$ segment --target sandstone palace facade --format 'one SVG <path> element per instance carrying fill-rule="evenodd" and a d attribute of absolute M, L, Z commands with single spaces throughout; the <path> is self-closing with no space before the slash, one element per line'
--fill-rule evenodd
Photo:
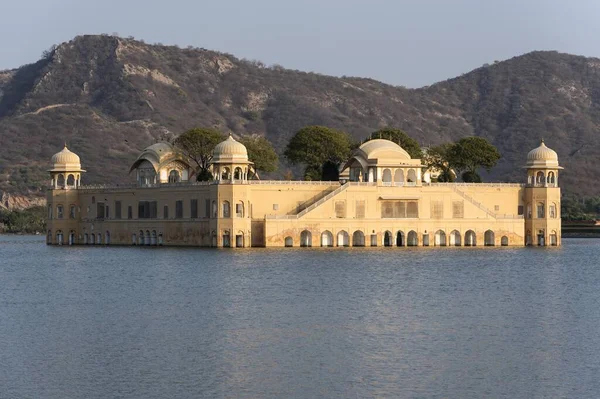
<path fill-rule="evenodd" d="M 360 146 L 343 167 L 340 182 L 251 180 L 252 163 L 245 147 L 231 136 L 215 147 L 211 168 L 216 180 L 209 182 L 197 182 L 189 162 L 169 143 L 156 143 L 142 152 L 130 170 L 136 177 L 136 184 L 124 186 L 81 185 L 83 170 L 78 156 L 66 148 L 52 157 L 51 186 L 47 192 L 48 216 L 47 243 L 61 245 L 125 245 L 223 247 L 439 246 L 557 246 L 561 244 L 560 191 L 558 184 L 559 165 L 557 154 L 543 143 L 528 154 L 523 174 L 525 183 L 430 183 L 419 159 L 411 159 L 406 151 L 391 141 L 379 139 L 369 141 Z"/>

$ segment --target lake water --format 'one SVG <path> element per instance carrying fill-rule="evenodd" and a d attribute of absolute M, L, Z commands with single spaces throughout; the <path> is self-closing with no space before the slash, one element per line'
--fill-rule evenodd
<path fill-rule="evenodd" d="M 469 398 L 494 397 L 521 398 L 548 397 L 591 398 L 600 396 L 600 240 L 567 239 L 562 248 L 474 248 L 280 249 L 213 250 L 170 248 L 102 247 L 46 247 L 43 237 L 0 237 L 0 398 L 405 398 L 432 397 Z"/>

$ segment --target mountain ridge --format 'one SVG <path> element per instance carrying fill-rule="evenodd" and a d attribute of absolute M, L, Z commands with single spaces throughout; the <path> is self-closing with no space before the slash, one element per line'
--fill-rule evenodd
<path fill-rule="evenodd" d="M 347 131 L 357 140 L 364 139 L 370 132 L 385 126 L 399 127 L 423 144 L 436 144 L 474 135 L 485 137 L 499 148 L 504 157 L 486 178 L 490 180 L 524 181 L 522 166 L 529 150 L 537 146 L 541 137 L 557 151 L 565 170 L 562 181 L 567 193 L 598 196 L 600 189 L 584 183 L 595 176 L 594 161 L 600 154 L 597 131 L 600 125 L 600 59 L 547 51 L 536 51 L 477 68 L 460 76 L 417 89 L 389 85 L 369 78 L 329 76 L 286 69 L 276 65 L 268 67 L 258 61 L 241 60 L 229 54 L 202 49 L 155 45 L 112 36 L 79 36 L 58 46 L 36 63 L 0 73 L 0 134 L 3 138 L 3 149 L 0 153 L 0 191 L 31 196 L 42 195 L 50 158 L 66 140 L 90 172 L 84 181 L 95 183 L 128 181 L 128 167 L 142 149 L 159 139 L 170 137 L 195 126 L 213 127 L 236 134 L 257 133 L 269 138 L 280 153 L 291 136 L 304 125 L 321 124 Z"/>

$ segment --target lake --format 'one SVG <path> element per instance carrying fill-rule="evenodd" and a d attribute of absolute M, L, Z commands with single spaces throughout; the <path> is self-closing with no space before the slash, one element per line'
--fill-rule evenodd
<path fill-rule="evenodd" d="M 562 248 L 360 248 L 211 249 L 131 247 L 47 247 L 43 237 L 0 236 L 0 398 L 364 398 L 599 397 L 600 385 L 600 239 L 565 239 Z"/>

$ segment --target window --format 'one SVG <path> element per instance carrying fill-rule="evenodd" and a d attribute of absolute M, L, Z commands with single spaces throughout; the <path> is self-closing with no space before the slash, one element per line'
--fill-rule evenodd
<path fill-rule="evenodd" d="M 464 218 L 464 202 L 462 201 L 453 201 L 453 218 Z"/>
<path fill-rule="evenodd" d="M 518 208 L 518 215 L 523 215 L 524 213 L 524 207 L 523 205 L 519 205 Z"/>
<path fill-rule="evenodd" d="M 210 201 L 211 200 L 207 199 L 205 201 L 205 214 L 204 216 L 208 218 L 209 216 L 210 218 Z"/>
<path fill-rule="evenodd" d="M 227 201 L 223 201 L 222 206 L 222 217 L 225 218 L 229 218 L 230 216 L 230 203 Z"/>
<path fill-rule="evenodd" d="M 243 218 L 244 216 L 244 206 L 243 202 L 238 202 L 236 205 L 236 217 Z"/>
<path fill-rule="evenodd" d="M 157 202 L 155 201 L 139 201 L 138 204 L 138 218 L 141 219 L 156 218 L 157 216 Z"/>
<path fill-rule="evenodd" d="M 191 215 L 190 217 L 194 219 L 197 218 L 198 218 L 198 200 L 196 199 L 191 199 L 190 202 L 190 209 Z"/>
<path fill-rule="evenodd" d="M 345 218 L 346 216 L 346 202 L 344 201 L 336 201 L 335 204 L 335 210 L 336 218 Z"/>
<path fill-rule="evenodd" d="M 75 205 L 71 205 L 70 207 L 69 214 L 69 218 L 71 219 L 75 219 L 76 215 L 76 207 Z"/>
<path fill-rule="evenodd" d="M 63 217 L 63 207 L 62 205 L 58 205 L 57 208 L 57 217 L 58 219 L 62 219 Z"/>
<path fill-rule="evenodd" d="M 549 217 L 552 218 L 556 218 L 557 216 L 556 210 L 556 206 L 555 204 L 551 204 L 549 207 Z"/>
<path fill-rule="evenodd" d="M 432 201 L 431 204 L 431 218 L 434 219 L 443 219 L 443 201 Z"/>
<path fill-rule="evenodd" d="M 542 203 L 538 203 L 537 208 L 537 218 L 543 218 L 545 217 L 545 213 L 544 204 Z"/>
<path fill-rule="evenodd" d="M 52 219 L 53 217 L 53 213 L 52 204 L 49 204 L 48 207 L 48 219 Z"/>
<path fill-rule="evenodd" d="M 132 206 L 128 206 L 128 219 L 132 219 L 133 217 L 132 210 Z"/>
<path fill-rule="evenodd" d="M 175 170 L 171 170 L 169 174 L 168 181 L 170 183 L 177 183 L 181 180 L 179 171 Z"/>
<path fill-rule="evenodd" d="M 279 205 L 277 204 L 273 204 L 273 210 L 277 211 L 279 209 Z"/>
<path fill-rule="evenodd" d="M 105 210 L 105 218 L 108 219 L 110 218 L 109 207 L 110 206 L 106 205 Z"/>
<path fill-rule="evenodd" d="M 217 211 L 218 213 L 217 205 L 216 201 L 213 200 L 211 206 L 212 208 L 211 213 L 211 217 L 213 218 L 217 218 Z"/>
<path fill-rule="evenodd" d="M 381 215 L 382 218 L 418 218 L 418 201 L 403 201 L 386 201 L 382 202 Z"/>
<path fill-rule="evenodd" d="M 104 219 L 105 215 L 105 207 L 103 202 L 98 202 L 96 203 L 97 207 L 96 218 L 99 219 Z"/>
<path fill-rule="evenodd" d="M 175 218 L 178 219 L 182 219 L 183 217 L 183 201 L 181 200 L 177 200 L 175 206 L 176 204 L 176 211 Z"/>
<path fill-rule="evenodd" d="M 163 210 L 163 219 L 168 219 L 169 217 L 169 212 L 168 205 L 164 205 Z"/>
<path fill-rule="evenodd" d="M 499 205 L 495 205 L 494 208 L 495 211 L 499 211 L 500 210 L 500 206 Z"/>
<path fill-rule="evenodd" d="M 92 196 L 91 202 L 93 203 L 91 204 L 95 204 L 96 200 L 95 202 L 95 196 Z"/>
<path fill-rule="evenodd" d="M 122 205 L 121 201 L 115 201 L 115 219 L 121 219 L 122 217 L 122 212 L 121 207 L 122 209 Z"/>
<path fill-rule="evenodd" d="M 365 201 L 363 200 L 357 200 L 356 203 L 355 214 L 355 218 L 359 219 L 363 219 L 365 216 Z"/>
<path fill-rule="evenodd" d="M 532 208 L 531 204 L 527 204 L 527 218 L 532 218 Z"/>

